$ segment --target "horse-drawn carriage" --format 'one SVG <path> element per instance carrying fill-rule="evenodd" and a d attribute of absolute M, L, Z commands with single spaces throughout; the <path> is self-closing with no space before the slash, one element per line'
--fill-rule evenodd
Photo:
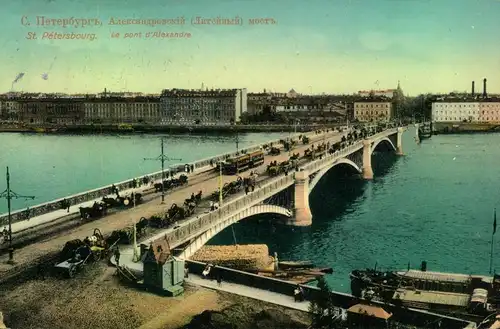
<path fill-rule="evenodd" d="M 170 189 L 171 189 L 185 185 L 188 183 L 188 176 L 184 174 L 183 174 L 178 178 L 174 178 L 168 179 L 163 181 L 163 189 L 166 191 Z M 155 185 L 154 183 L 155 192 L 161 192 L 162 190 L 162 183 L 156 183 Z"/>
<path fill-rule="evenodd" d="M 93 206 L 91 207 L 79 207 L 81 219 L 84 220 L 96 219 L 104 216 L 108 213 L 107 212 L 108 207 L 106 203 L 102 202 L 94 202 Z"/>
<path fill-rule="evenodd" d="M 315 148 L 314 145 L 310 148 L 304 151 L 304 158 L 307 158 L 313 160 L 319 157 L 325 156 L 326 154 L 326 144 L 321 144 L 323 145 L 320 145 Z"/>
<path fill-rule="evenodd" d="M 235 181 L 223 184 L 222 193 L 223 197 L 233 194 L 238 193 L 244 186 L 244 182 L 242 178 L 243 177 L 238 177 Z M 211 198 L 212 201 L 218 201 L 220 193 L 219 189 L 216 190 L 216 191 L 212 193 Z"/>
<path fill-rule="evenodd" d="M 269 176 L 277 176 L 283 173 L 285 173 L 291 170 L 295 167 L 296 161 L 297 160 L 288 160 L 280 163 L 279 164 L 275 161 L 268 165 L 266 171 Z"/>
<path fill-rule="evenodd" d="M 119 230 L 113 231 L 106 241 L 107 241 L 108 245 L 121 244 L 128 244 L 132 243 L 134 235 L 134 227 L 132 226 Z M 147 227 L 150 225 L 150 220 L 142 216 L 139 221 L 135 224 L 136 228 L 136 238 L 139 238 L 145 235 Z"/>
<path fill-rule="evenodd" d="M 119 207 L 130 207 L 134 206 L 134 202 L 136 205 L 142 202 L 142 194 L 140 193 L 133 192 L 129 195 L 123 196 L 116 195 L 118 196 L 115 198 L 103 197 L 102 201 L 108 208 Z M 134 201 L 135 198 L 135 203 Z"/>
<path fill-rule="evenodd" d="M 176 222 L 175 221 L 179 219 L 184 219 L 194 214 L 195 206 L 196 208 L 196 203 L 194 202 L 187 203 L 185 202 L 182 206 L 178 206 L 175 202 L 167 212 L 168 218 L 172 221 Z"/>
<path fill-rule="evenodd" d="M 101 233 L 98 229 L 95 229 L 93 235 L 86 238 L 83 241 L 79 239 L 72 240 L 67 242 L 60 254 L 60 262 L 55 265 L 55 270 L 71 278 L 88 263 L 91 261 L 99 261 L 107 249 L 107 245 Z"/>
<path fill-rule="evenodd" d="M 271 147 L 268 153 L 269 155 L 274 156 L 279 155 L 281 152 L 279 148 L 275 147 Z"/>

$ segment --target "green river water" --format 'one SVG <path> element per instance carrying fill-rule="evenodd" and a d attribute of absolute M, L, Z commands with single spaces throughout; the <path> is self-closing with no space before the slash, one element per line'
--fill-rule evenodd
<path fill-rule="evenodd" d="M 399 157 L 386 153 L 374 155 L 372 160 L 375 176 L 374 181 L 364 181 L 341 167 L 336 167 L 323 177 L 309 197 L 313 216 L 313 226 L 306 228 L 293 228 L 277 224 L 271 217 L 250 218 L 234 225 L 237 243 L 266 243 L 272 252 L 277 251 L 281 260 L 313 260 L 316 265 L 333 268 L 335 273 L 326 277 L 334 290 L 350 292 L 348 273 L 353 269 L 371 267 L 376 263 L 383 268 L 406 269 L 408 262 L 415 268 L 425 259 L 429 270 L 488 274 L 494 206 L 500 208 L 499 166 L 500 156 L 500 134 L 450 135 L 434 136 L 418 145 L 414 141 L 414 128 L 404 134 L 403 145 L 405 156 Z M 0 134 L 0 168 L 10 165 L 13 191 L 38 197 L 33 201 L 14 201 L 14 207 L 18 209 L 158 170 L 161 163 L 142 159 L 158 156 L 160 152 L 158 136 L 151 135 L 135 136 L 59 136 L 16 134 Z M 173 158 L 181 158 L 183 161 L 172 160 L 170 164 L 187 162 L 236 149 L 234 136 L 185 136 L 167 136 L 166 153 Z M 239 135 L 241 148 L 288 134 L 256 134 Z M 210 241 L 211 244 L 233 244 L 231 229 L 227 229 Z M 6 212 L 6 200 L 0 200 L 0 213 Z M 494 258 L 495 267 L 500 270 L 500 256 Z M 495 240 L 495 248 L 500 254 L 500 238 Z M 0 190 L 5 189 L 5 181 L 1 179 Z"/>

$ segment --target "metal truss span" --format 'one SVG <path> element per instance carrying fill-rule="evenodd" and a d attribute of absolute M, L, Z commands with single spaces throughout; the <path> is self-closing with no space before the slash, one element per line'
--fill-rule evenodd
<path fill-rule="evenodd" d="M 338 159 L 330 165 L 318 172 L 310 182 L 309 185 L 309 192 L 310 194 L 316 185 L 327 172 L 334 167 L 338 165 L 344 164 L 349 165 L 356 171 L 359 173 L 363 173 L 360 167 L 354 162 L 346 158 L 342 158 Z"/>
<path fill-rule="evenodd" d="M 272 205 L 262 204 L 247 208 L 236 214 L 225 218 L 214 225 L 190 242 L 188 246 L 184 249 L 178 257 L 185 259 L 189 259 L 197 251 L 202 247 L 212 238 L 220 232 L 231 225 L 243 219 L 260 214 L 276 214 L 291 218 L 293 215 L 290 210 L 280 206 Z"/>

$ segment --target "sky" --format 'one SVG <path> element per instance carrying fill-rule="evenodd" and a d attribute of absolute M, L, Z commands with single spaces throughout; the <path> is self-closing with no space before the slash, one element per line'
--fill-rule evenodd
<path fill-rule="evenodd" d="M 109 91 L 130 91 L 158 93 L 163 89 L 176 88 L 199 89 L 202 85 L 208 88 L 247 88 L 249 92 L 271 91 L 286 92 L 292 88 L 303 94 L 337 93 L 352 93 L 362 90 L 395 88 L 399 80 L 405 94 L 433 93 L 470 90 L 471 81 L 476 80 L 476 90 L 482 89 L 482 78 L 488 78 L 488 92 L 500 92 L 500 0 L 176 0 L 2 0 L 3 9 L 0 15 L 0 93 L 10 91 L 84 93 L 101 92 L 105 87 Z M 179 17 L 185 18 L 185 25 L 110 25 L 110 18 L 173 19 Z M 37 16 L 58 19 L 100 19 L 102 26 L 37 26 Z M 192 19 L 197 17 L 208 18 L 240 18 L 242 25 L 192 25 Z M 83 34 L 95 34 L 95 40 L 50 40 L 47 35 L 52 32 Z M 146 38 L 146 34 L 159 31 L 191 33 L 191 38 Z M 276 24 L 250 25 L 249 19 L 272 18 Z M 13 83 L 19 73 L 26 73 L 19 81 Z M 125 38 L 126 34 L 139 37 Z M 120 33 L 117 39 L 112 34 Z"/>

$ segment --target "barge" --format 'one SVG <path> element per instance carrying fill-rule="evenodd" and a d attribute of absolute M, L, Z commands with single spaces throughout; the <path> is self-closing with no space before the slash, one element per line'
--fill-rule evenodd
<path fill-rule="evenodd" d="M 392 271 L 379 271 L 375 269 L 355 270 L 350 273 L 352 294 L 358 297 L 370 299 L 401 306 L 415 308 L 453 316 L 461 315 L 468 319 L 475 319 L 489 315 L 500 310 L 500 275 L 488 276 L 426 271 L 426 263 L 423 262 L 420 270 Z"/>

